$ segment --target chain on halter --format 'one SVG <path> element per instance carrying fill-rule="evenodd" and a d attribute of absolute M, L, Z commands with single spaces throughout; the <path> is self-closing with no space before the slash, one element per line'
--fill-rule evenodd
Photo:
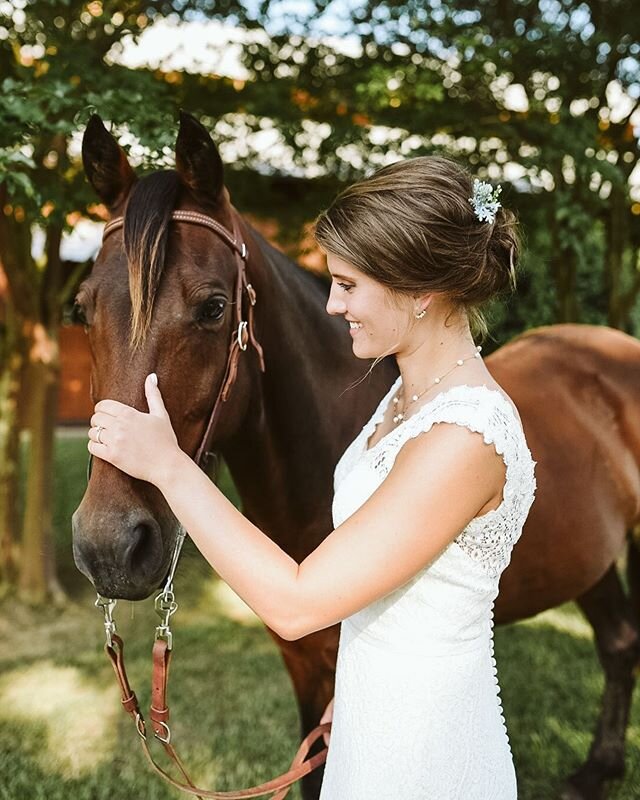
<path fill-rule="evenodd" d="M 178 531 L 170 568 L 163 590 L 156 597 L 154 603 L 155 611 L 161 619 L 161 623 L 156 628 L 155 639 L 165 639 L 167 643 L 167 648 L 171 651 L 173 644 L 173 639 L 172 632 L 170 628 L 170 618 L 177 611 L 178 605 L 175 599 L 173 588 L 173 580 L 184 541 L 186 537 L 186 532 L 183 526 L 180 525 Z"/>

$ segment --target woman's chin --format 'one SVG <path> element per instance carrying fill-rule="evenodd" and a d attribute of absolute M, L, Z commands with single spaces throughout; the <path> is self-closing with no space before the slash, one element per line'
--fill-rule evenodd
<path fill-rule="evenodd" d="M 358 341 L 356 337 L 352 344 L 352 351 L 354 355 L 358 358 L 363 359 L 373 359 L 377 357 L 378 353 L 374 352 L 373 353 L 373 349 L 368 342 L 360 343 Z"/>

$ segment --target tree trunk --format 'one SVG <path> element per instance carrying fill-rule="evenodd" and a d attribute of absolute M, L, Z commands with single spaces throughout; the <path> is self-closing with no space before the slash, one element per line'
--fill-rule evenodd
<path fill-rule="evenodd" d="M 30 391 L 26 413 L 27 424 L 29 432 L 28 472 L 25 501 L 26 505 L 23 527 L 19 587 L 20 597 L 31 603 L 40 603 L 51 596 L 55 600 L 62 600 L 63 593 L 56 579 L 52 513 L 53 493 L 53 451 L 55 427 L 57 416 L 57 402 L 59 375 L 58 339 L 39 322 L 33 325 L 28 367 L 28 383 Z"/>
<path fill-rule="evenodd" d="M 25 367 L 22 372 L 19 389 L 20 395 L 17 412 L 23 425 L 29 432 L 28 464 L 18 583 L 19 595 L 29 602 L 38 603 L 50 597 L 60 601 L 64 596 L 56 579 L 52 516 L 53 486 L 53 452 L 59 377 L 58 335 L 62 273 L 59 254 L 63 220 L 54 221 L 47 227 L 46 264 L 44 270 L 35 264 L 31 254 L 32 237 L 31 224 L 10 205 L 6 184 L 0 183 L 0 260 L 13 304 L 22 319 L 22 333 L 25 343 Z"/>
<path fill-rule="evenodd" d="M 611 327 L 623 328 L 625 323 L 624 314 L 625 299 L 623 288 L 624 255 L 629 243 L 629 229 L 627 224 L 628 204 L 625 189 L 614 184 L 611 191 L 609 210 L 606 229 L 607 233 L 607 242 L 605 266 L 606 270 L 606 285 L 608 300 L 608 323 Z"/>
<path fill-rule="evenodd" d="M 631 335 L 634 335 L 634 327 L 631 315 L 640 294 L 640 248 L 631 248 L 631 259 L 632 279 L 630 287 L 621 300 L 620 304 L 621 310 L 621 317 L 623 321 L 623 325 L 622 330 Z"/>
<path fill-rule="evenodd" d="M 24 357 L 24 343 L 22 338 L 21 321 L 8 296 L 4 295 L 4 317 L 2 329 L 0 333 L 0 585 L 4 590 L 14 585 L 17 575 L 17 548 L 19 529 L 19 512 L 18 505 L 19 489 L 20 439 L 20 424 L 18 410 L 18 402 L 22 369 Z"/>
<path fill-rule="evenodd" d="M 556 293 L 555 314 L 556 323 L 579 322 L 579 314 L 576 291 L 577 272 L 575 251 L 562 245 L 559 228 L 559 224 L 553 207 L 550 208 L 551 228 L 552 256 L 550 264 L 552 277 L 554 281 Z"/>
<path fill-rule="evenodd" d="M 554 266 L 557 270 L 556 279 L 557 298 L 556 313 L 556 321 L 560 323 L 579 322 L 579 316 L 576 291 L 577 285 L 576 253 L 572 250 L 564 250 Z"/>

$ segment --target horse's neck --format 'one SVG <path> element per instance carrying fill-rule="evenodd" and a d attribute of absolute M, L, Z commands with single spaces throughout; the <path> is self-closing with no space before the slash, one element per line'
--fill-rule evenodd
<path fill-rule="evenodd" d="M 250 278 L 257 281 L 256 330 L 265 354 L 266 373 L 253 372 L 251 398 L 245 421 L 222 450 L 242 498 L 245 513 L 295 558 L 301 559 L 316 546 L 331 528 L 330 509 L 333 490 L 333 471 L 339 457 L 370 415 L 394 377 L 392 364 L 379 364 L 372 376 L 350 391 L 349 386 L 366 372 L 369 364 L 353 357 L 348 331 L 344 320 L 329 317 L 325 310 L 326 292 L 316 279 L 303 273 L 295 264 L 263 243 L 264 260 L 258 274 Z"/>

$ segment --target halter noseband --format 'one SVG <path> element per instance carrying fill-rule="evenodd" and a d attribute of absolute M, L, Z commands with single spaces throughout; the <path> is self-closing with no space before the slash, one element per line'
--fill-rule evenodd
<path fill-rule="evenodd" d="M 191 211 L 173 211 L 169 220 L 199 225 L 212 231 L 228 245 L 234 254 L 237 271 L 234 289 L 236 316 L 236 325 L 232 336 L 222 383 L 214 404 L 201 442 L 194 459 L 199 466 L 203 466 L 203 458 L 210 455 L 208 448 L 221 408 L 222 403 L 226 402 L 236 378 L 240 352 L 245 351 L 250 343 L 258 355 L 261 372 L 265 372 L 265 367 L 263 350 L 255 336 L 253 310 L 256 304 L 257 297 L 254 289 L 247 279 L 246 263 L 248 256 L 248 250 L 241 236 L 237 212 L 232 208 L 232 233 L 224 226 L 209 216 Z M 124 226 L 124 217 L 120 216 L 108 222 L 103 229 L 102 242 L 113 232 Z M 243 301 L 245 294 L 248 300 L 246 319 L 243 319 Z"/>

